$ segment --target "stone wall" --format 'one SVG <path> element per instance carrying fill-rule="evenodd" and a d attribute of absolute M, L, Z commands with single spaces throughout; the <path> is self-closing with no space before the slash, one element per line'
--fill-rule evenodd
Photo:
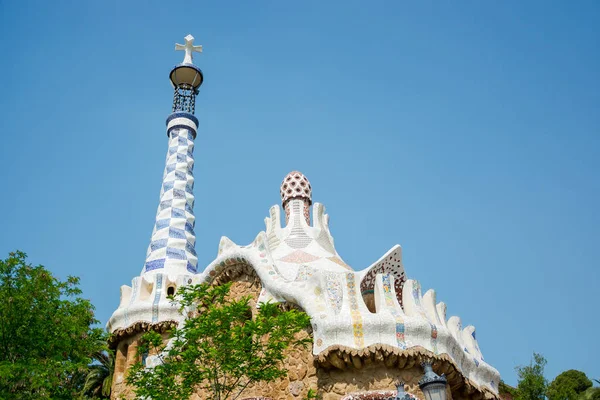
<path fill-rule="evenodd" d="M 133 398 L 133 397 L 125 382 L 127 370 L 129 367 L 136 363 L 138 359 L 136 354 L 139 341 L 142 333 L 137 333 L 137 334 L 122 340 L 118 343 L 116 350 L 115 367 L 112 384 L 111 399 L 129 398 Z"/>
<path fill-rule="evenodd" d="M 137 353 L 139 342 L 144 332 L 138 332 L 133 335 L 121 340 L 118 344 L 115 350 L 115 369 L 113 377 L 111 392 L 111 399 L 130 399 L 134 398 L 133 393 L 130 388 L 126 385 L 126 374 L 128 369 L 139 360 Z M 168 333 L 162 333 L 165 344 L 168 339 Z M 150 355 L 154 354 L 151 350 Z"/>

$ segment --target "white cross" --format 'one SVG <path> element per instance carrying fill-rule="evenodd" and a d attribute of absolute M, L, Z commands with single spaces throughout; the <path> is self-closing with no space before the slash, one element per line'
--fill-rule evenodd
<path fill-rule="evenodd" d="M 185 45 L 177 44 L 175 46 L 176 51 L 180 50 L 184 50 L 185 54 L 183 62 L 185 64 L 192 64 L 193 60 L 192 53 L 195 52 L 202 53 L 202 45 L 196 46 L 193 45 L 194 37 L 189 33 L 185 38 Z"/>

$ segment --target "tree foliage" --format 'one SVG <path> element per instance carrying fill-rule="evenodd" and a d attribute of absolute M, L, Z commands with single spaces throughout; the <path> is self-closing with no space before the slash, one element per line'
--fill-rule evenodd
<path fill-rule="evenodd" d="M 32 266 L 26 262 L 26 255 L 22 252 L 17 251 L 4 260 L 0 260 L 0 330 L 0 398 L 21 399 L 71 399 L 78 396 L 83 382 L 83 373 L 92 359 L 92 355 L 102 343 L 103 331 L 92 326 L 98 322 L 94 317 L 94 308 L 90 302 L 80 297 L 79 278 L 69 276 L 65 282 L 58 279 L 42 266 Z"/>
<path fill-rule="evenodd" d="M 545 358 L 541 354 L 533 353 L 533 358 L 529 365 L 516 367 L 516 370 L 518 377 L 517 393 L 516 400 L 544 400 L 547 386 L 547 381 L 544 375 L 544 369 L 547 362 Z"/>
<path fill-rule="evenodd" d="M 160 362 L 152 368 L 147 368 L 140 362 L 134 365 L 128 375 L 127 382 L 132 385 L 138 398 L 151 398 L 155 400 L 181 400 L 190 398 L 191 394 L 200 390 L 206 393 L 205 399 L 219 400 L 236 399 L 248 385 L 261 381 L 271 381 L 287 374 L 282 364 L 286 349 L 307 345 L 310 339 L 300 339 L 298 333 L 308 326 L 310 321 L 306 314 L 297 310 L 283 311 L 275 304 L 262 304 L 253 318 L 248 297 L 236 300 L 228 297 L 231 284 L 214 287 L 204 284 L 182 287 L 175 298 L 182 312 L 188 315 L 183 327 L 174 329 L 171 333 L 171 340 L 167 346 L 158 332 L 145 333 L 138 354 L 157 354 Z"/>
<path fill-rule="evenodd" d="M 502 380 L 500 380 L 499 387 L 499 391 L 500 395 L 507 394 L 511 397 L 509 398 L 515 398 L 517 395 L 517 389 L 507 384 Z"/>
<path fill-rule="evenodd" d="M 115 364 L 115 359 L 114 352 L 110 350 L 103 350 L 95 353 L 93 358 L 96 362 L 89 366 L 85 374 L 85 379 L 82 390 L 82 394 L 90 396 L 94 398 L 102 398 L 106 399 L 110 398 Z"/>
<path fill-rule="evenodd" d="M 592 383 L 584 373 L 580 371 L 571 369 L 563 372 L 556 377 L 549 385 L 546 394 L 549 400 L 576 400 L 581 393 L 585 392 L 588 388 L 592 387 Z"/>

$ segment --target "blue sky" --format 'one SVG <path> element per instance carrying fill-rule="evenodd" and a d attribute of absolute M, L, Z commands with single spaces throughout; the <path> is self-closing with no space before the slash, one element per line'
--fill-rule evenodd
<path fill-rule="evenodd" d="M 61 277 L 80 275 L 84 293 L 97 306 L 97 316 L 104 324 L 119 303 L 119 287 L 140 273 L 154 221 L 167 145 L 164 122 L 170 111 L 172 95 L 167 73 L 183 56 L 172 48 L 191 32 L 205 51 L 195 59 L 206 77 L 196 105 L 200 126 L 195 152 L 197 250 L 201 267 L 214 259 L 221 235 L 247 245 L 262 228 L 270 206 L 279 202 L 279 183 L 294 168 L 305 173 L 313 185 L 313 199 L 326 205 L 339 254 L 356 269 L 364 269 L 396 243 L 402 244 L 406 274 L 435 290 L 451 314 L 476 327 L 482 353 L 510 385 L 516 383 L 515 365 L 528 363 L 534 350 L 548 358 L 548 378 L 572 367 L 600 379 L 599 302 L 600 180 L 600 4 L 594 1 L 334 2 L 162 2 L 0 1 L 0 37 L 2 89 L 0 93 L 0 174 L 3 184 L 0 256 L 19 248 Z"/>

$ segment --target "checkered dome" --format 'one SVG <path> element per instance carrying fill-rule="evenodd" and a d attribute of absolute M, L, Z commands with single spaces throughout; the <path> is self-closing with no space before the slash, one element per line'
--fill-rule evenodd
<path fill-rule="evenodd" d="M 168 151 L 160 196 L 160 203 L 158 208 L 150 245 L 147 252 L 146 261 L 142 273 L 159 270 L 164 273 L 196 273 L 197 267 L 197 257 L 195 249 L 195 242 L 196 238 L 194 233 L 195 217 L 193 212 L 194 200 L 193 189 L 194 183 L 193 170 L 194 160 L 193 156 L 194 138 L 191 130 L 184 128 L 175 128 L 170 131 Z"/>

